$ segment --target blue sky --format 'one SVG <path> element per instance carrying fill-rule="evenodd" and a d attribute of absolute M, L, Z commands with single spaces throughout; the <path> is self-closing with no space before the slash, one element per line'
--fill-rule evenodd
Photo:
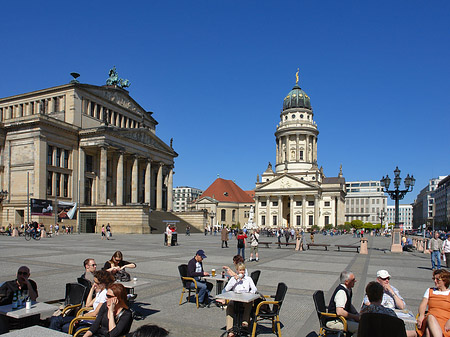
<path fill-rule="evenodd" d="M 98 85 L 105 83 L 109 69 L 115 64 L 120 77 L 131 80 L 130 94 L 143 108 L 153 111 L 158 122 L 157 135 L 167 143 L 173 137 L 175 150 L 180 154 L 175 163 L 174 185 L 185 185 L 206 189 L 218 176 L 233 180 L 244 189 L 254 189 L 257 174 L 265 170 L 269 161 L 275 162 L 275 130 L 284 97 L 295 83 L 295 71 L 300 67 L 300 85 L 310 97 L 319 131 L 318 161 L 327 176 L 336 176 L 341 163 L 346 180 L 379 179 L 388 172 L 391 177 L 397 164 L 402 171 L 402 178 L 409 172 L 417 179 L 414 192 L 407 195 L 404 202 L 411 202 L 431 177 L 450 174 L 449 140 L 450 44 L 450 1 L 253 1 L 178 1 L 76 1 L 24 1 L 3 3 L 0 23 L 1 61 L 0 97 L 4 97 L 67 83 L 73 71 L 81 73 L 80 82 Z"/>

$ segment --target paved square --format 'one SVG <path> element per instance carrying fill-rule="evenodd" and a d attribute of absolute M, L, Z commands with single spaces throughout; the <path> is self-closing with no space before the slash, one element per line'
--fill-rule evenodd
<path fill-rule="evenodd" d="M 232 266 L 232 258 L 237 252 L 235 239 L 229 242 L 230 248 L 221 248 L 220 236 L 196 234 L 190 236 L 178 235 L 179 247 L 164 247 L 162 235 L 114 235 L 111 241 L 101 240 L 99 235 L 87 234 L 74 234 L 27 242 L 22 238 L 0 236 L 2 258 L 0 265 L 0 282 L 14 279 L 18 266 L 27 265 L 31 268 L 31 278 L 37 282 L 40 302 L 64 297 L 65 283 L 74 282 L 83 272 L 82 261 L 88 257 L 94 257 L 100 269 L 116 250 L 122 251 L 126 260 L 136 262 L 137 268 L 129 271 L 132 276 L 149 281 L 149 284 L 136 288 L 138 309 L 146 318 L 133 323 L 132 331 L 141 325 L 150 323 L 160 325 L 170 330 L 172 336 L 221 336 L 225 331 L 225 311 L 215 307 L 196 309 L 195 304 L 187 303 L 178 306 L 181 292 L 181 284 L 177 267 L 180 263 L 187 263 L 194 255 L 197 249 L 204 249 L 208 258 L 204 260 L 205 271 L 220 270 L 225 265 Z M 336 251 L 334 244 L 359 244 L 359 239 L 346 235 L 333 237 L 316 235 L 316 243 L 327 243 L 332 245 L 328 251 L 318 248 L 297 253 L 292 246 L 277 249 L 275 244 L 268 248 L 259 248 L 260 262 L 247 262 L 248 271 L 262 270 L 257 289 L 264 294 L 274 294 L 278 282 L 285 282 L 289 288 L 281 312 L 282 336 L 316 336 L 318 322 L 312 298 L 313 291 L 320 289 L 324 290 L 327 302 L 338 283 L 340 271 L 350 268 L 355 274 L 358 282 L 354 289 L 354 305 L 358 308 L 363 298 L 365 285 L 376 278 L 376 270 L 387 269 L 392 276 L 391 283 L 398 288 L 411 311 L 415 314 L 426 287 L 432 286 L 430 256 L 422 253 L 409 253 L 393 254 L 389 252 L 390 238 L 369 236 L 369 255 L 360 255 L 353 251 Z M 271 336 L 270 329 L 262 329 L 260 335 Z M 276 238 L 264 238 L 264 241 L 276 242 Z M 250 252 L 246 249 L 247 259 Z"/>

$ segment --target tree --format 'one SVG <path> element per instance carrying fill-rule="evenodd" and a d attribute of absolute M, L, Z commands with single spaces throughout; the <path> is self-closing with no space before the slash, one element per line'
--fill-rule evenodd
<path fill-rule="evenodd" d="M 334 227 L 333 226 L 332 224 L 328 224 L 324 226 L 324 230 L 330 230 Z"/>
<path fill-rule="evenodd" d="M 360 220 L 352 220 L 351 222 L 351 226 L 356 229 L 359 229 L 363 227 L 364 223 Z"/>

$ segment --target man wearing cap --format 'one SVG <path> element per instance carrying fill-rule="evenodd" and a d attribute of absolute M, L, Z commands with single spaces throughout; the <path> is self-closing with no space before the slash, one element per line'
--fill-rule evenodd
<path fill-rule="evenodd" d="M 400 295 L 398 290 L 390 284 L 390 280 L 391 276 L 387 270 L 379 270 L 377 273 L 377 282 L 383 286 L 384 290 L 381 305 L 384 307 L 391 309 L 399 309 L 403 310 L 406 307 L 404 299 Z M 370 305 L 369 299 L 366 294 L 363 301 L 362 309 L 366 306 Z"/>
<path fill-rule="evenodd" d="M 200 304 L 198 305 L 203 308 L 208 305 L 209 301 L 209 294 L 213 286 L 213 284 L 205 281 L 200 278 L 203 276 L 209 276 L 209 273 L 205 272 L 204 273 L 202 261 L 206 256 L 204 250 L 198 250 L 195 256 L 188 263 L 188 276 L 193 278 L 196 280 L 199 293 L 198 295 Z M 195 288 L 194 282 L 190 284 L 190 288 Z"/>

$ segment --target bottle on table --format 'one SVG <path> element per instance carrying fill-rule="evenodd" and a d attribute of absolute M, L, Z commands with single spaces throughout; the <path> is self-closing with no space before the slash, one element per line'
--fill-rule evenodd
<path fill-rule="evenodd" d="M 18 296 L 17 291 L 15 291 L 13 297 L 12 304 L 12 308 L 13 310 L 18 308 Z"/>

